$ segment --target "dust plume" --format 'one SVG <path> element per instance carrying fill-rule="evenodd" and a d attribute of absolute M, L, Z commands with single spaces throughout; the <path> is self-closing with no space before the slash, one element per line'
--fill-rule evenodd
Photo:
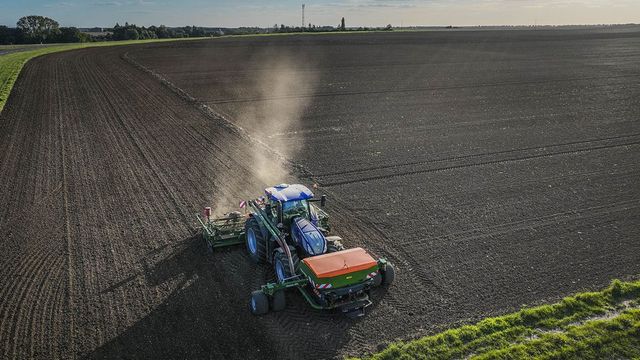
<path fill-rule="evenodd" d="M 308 63 L 302 63 L 302 59 L 297 60 L 294 56 L 287 54 L 265 54 L 256 59 L 257 67 L 261 69 L 258 73 L 251 90 L 256 100 L 244 103 L 237 116 L 240 124 L 268 148 L 277 153 L 285 160 L 294 160 L 296 156 L 304 147 L 304 140 L 297 136 L 291 140 L 289 135 L 302 128 L 302 117 L 312 98 L 313 86 L 317 78 L 317 74 Z M 256 171 L 256 175 L 261 182 L 268 184 L 274 184 L 282 182 L 292 177 L 290 170 L 287 166 L 260 147 L 254 147 L 253 156 L 253 167 Z"/>
<path fill-rule="evenodd" d="M 245 196 L 254 197 L 260 195 L 265 187 L 280 183 L 296 181 L 292 171 L 292 163 L 305 146 L 304 138 L 300 136 L 293 136 L 302 126 L 302 119 L 305 111 L 310 104 L 318 74 L 315 68 L 308 59 L 303 59 L 292 54 L 274 53 L 267 51 L 253 57 L 248 66 L 242 72 L 246 77 L 239 76 L 238 83 L 232 88 L 236 101 L 220 110 L 251 139 L 250 151 L 243 165 L 252 173 L 253 180 L 242 179 L 250 183 Z M 223 204 L 227 202 L 217 198 L 216 204 Z M 216 206 L 214 213 L 225 211 Z"/>

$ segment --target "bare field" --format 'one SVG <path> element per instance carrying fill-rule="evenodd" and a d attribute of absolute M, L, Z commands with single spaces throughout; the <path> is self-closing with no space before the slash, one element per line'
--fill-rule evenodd
<path fill-rule="evenodd" d="M 597 30 L 437 32 L 248 38 L 80 50 L 37 58 L 27 63 L 0 118 L 0 237 L 0 356 L 4 358 L 148 358 L 152 357 L 233 358 L 323 358 L 360 355 L 390 341 L 427 334 L 450 325 L 514 310 L 523 305 L 551 301 L 576 291 L 602 287 L 615 277 L 634 277 L 640 274 L 638 155 L 640 150 L 640 30 Z M 271 277 L 269 269 L 254 267 L 240 249 L 205 255 L 192 214 L 214 201 L 228 207 L 275 180 L 317 182 L 329 196 L 336 231 L 348 246 L 362 246 L 391 259 L 398 267 L 397 282 L 385 293 L 374 293 L 374 304 L 366 317 L 353 322 L 337 314 L 311 311 L 296 294 L 289 295 L 287 311 L 258 318 L 251 316 L 245 305 L 249 292 Z M 285 159 L 267 169 L 257 165 L 261 157 L 274 157 L 272 148 Z"/>

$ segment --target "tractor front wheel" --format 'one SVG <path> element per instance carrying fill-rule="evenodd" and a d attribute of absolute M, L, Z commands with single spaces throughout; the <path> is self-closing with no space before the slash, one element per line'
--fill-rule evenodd
<path fill-rule="evenodd" d="M 254 217 L 250 217 L 245 223 L 246 247 L 250 257 L 255 263 L 264 263 L 266 258 L 265 254 L 266 252 L 266 240 L 263 236 L 259 226 L 258 222 Z"/>
<path fill-rule="evenodd" d="M 269 302 L 268 298 L 266 294 L 260 290 L 258 290 L 251 293 L 250 307 L 252 314 L 257 315 L 261 315 L 266 314 L 269 310 Z"/>

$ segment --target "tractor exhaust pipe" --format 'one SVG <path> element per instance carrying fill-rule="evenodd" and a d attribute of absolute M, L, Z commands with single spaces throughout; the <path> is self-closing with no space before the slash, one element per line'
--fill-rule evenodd
<path fill-rule="evenodd" d="M 205 207 L 204 210 L 204 218 L 208 220 L 206 221 L 209 222 L 211 221 L 211 207 Z"/>

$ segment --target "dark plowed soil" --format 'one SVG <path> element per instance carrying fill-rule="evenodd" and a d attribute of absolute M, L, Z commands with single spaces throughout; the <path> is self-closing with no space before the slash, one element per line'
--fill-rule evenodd
<path fill-rule="evenodd" d="M 414 337 L 457 323 L 559 298 L 576 291 L 601 287 L 612 278 L 639 276 L 640 172 L 640 32 L 634 28 L 621 30 L 457 32 L 376 34 L 230 39 L 75 51 L 38 58 L 27 64 L 0 118 L 0 320 L 0 358 L 325 358 L 364 354 L 389 341 Z M 366 318 L 353 321 L 336 314 L 311 310 L 296 293 L 289 294 L 286 311 L 257 318 L 250 315 L 246 306 L 248 293 L 272 277 L 269 269 L 253 266 L 240 248 L 207 255 L 198 236 L 193 214 L 206 205 L 218 203 L 217 210 L 233 206 L 237 200 L 257 193 L 272 181 L 316 181 L 329 196 L 335 229 L 347 246 L 362 246 L 398 265 L 397 281 L 390 289 L 377 291 Z M 274 165 L 260 166 L 260 156 L 274 159 Z"/>

